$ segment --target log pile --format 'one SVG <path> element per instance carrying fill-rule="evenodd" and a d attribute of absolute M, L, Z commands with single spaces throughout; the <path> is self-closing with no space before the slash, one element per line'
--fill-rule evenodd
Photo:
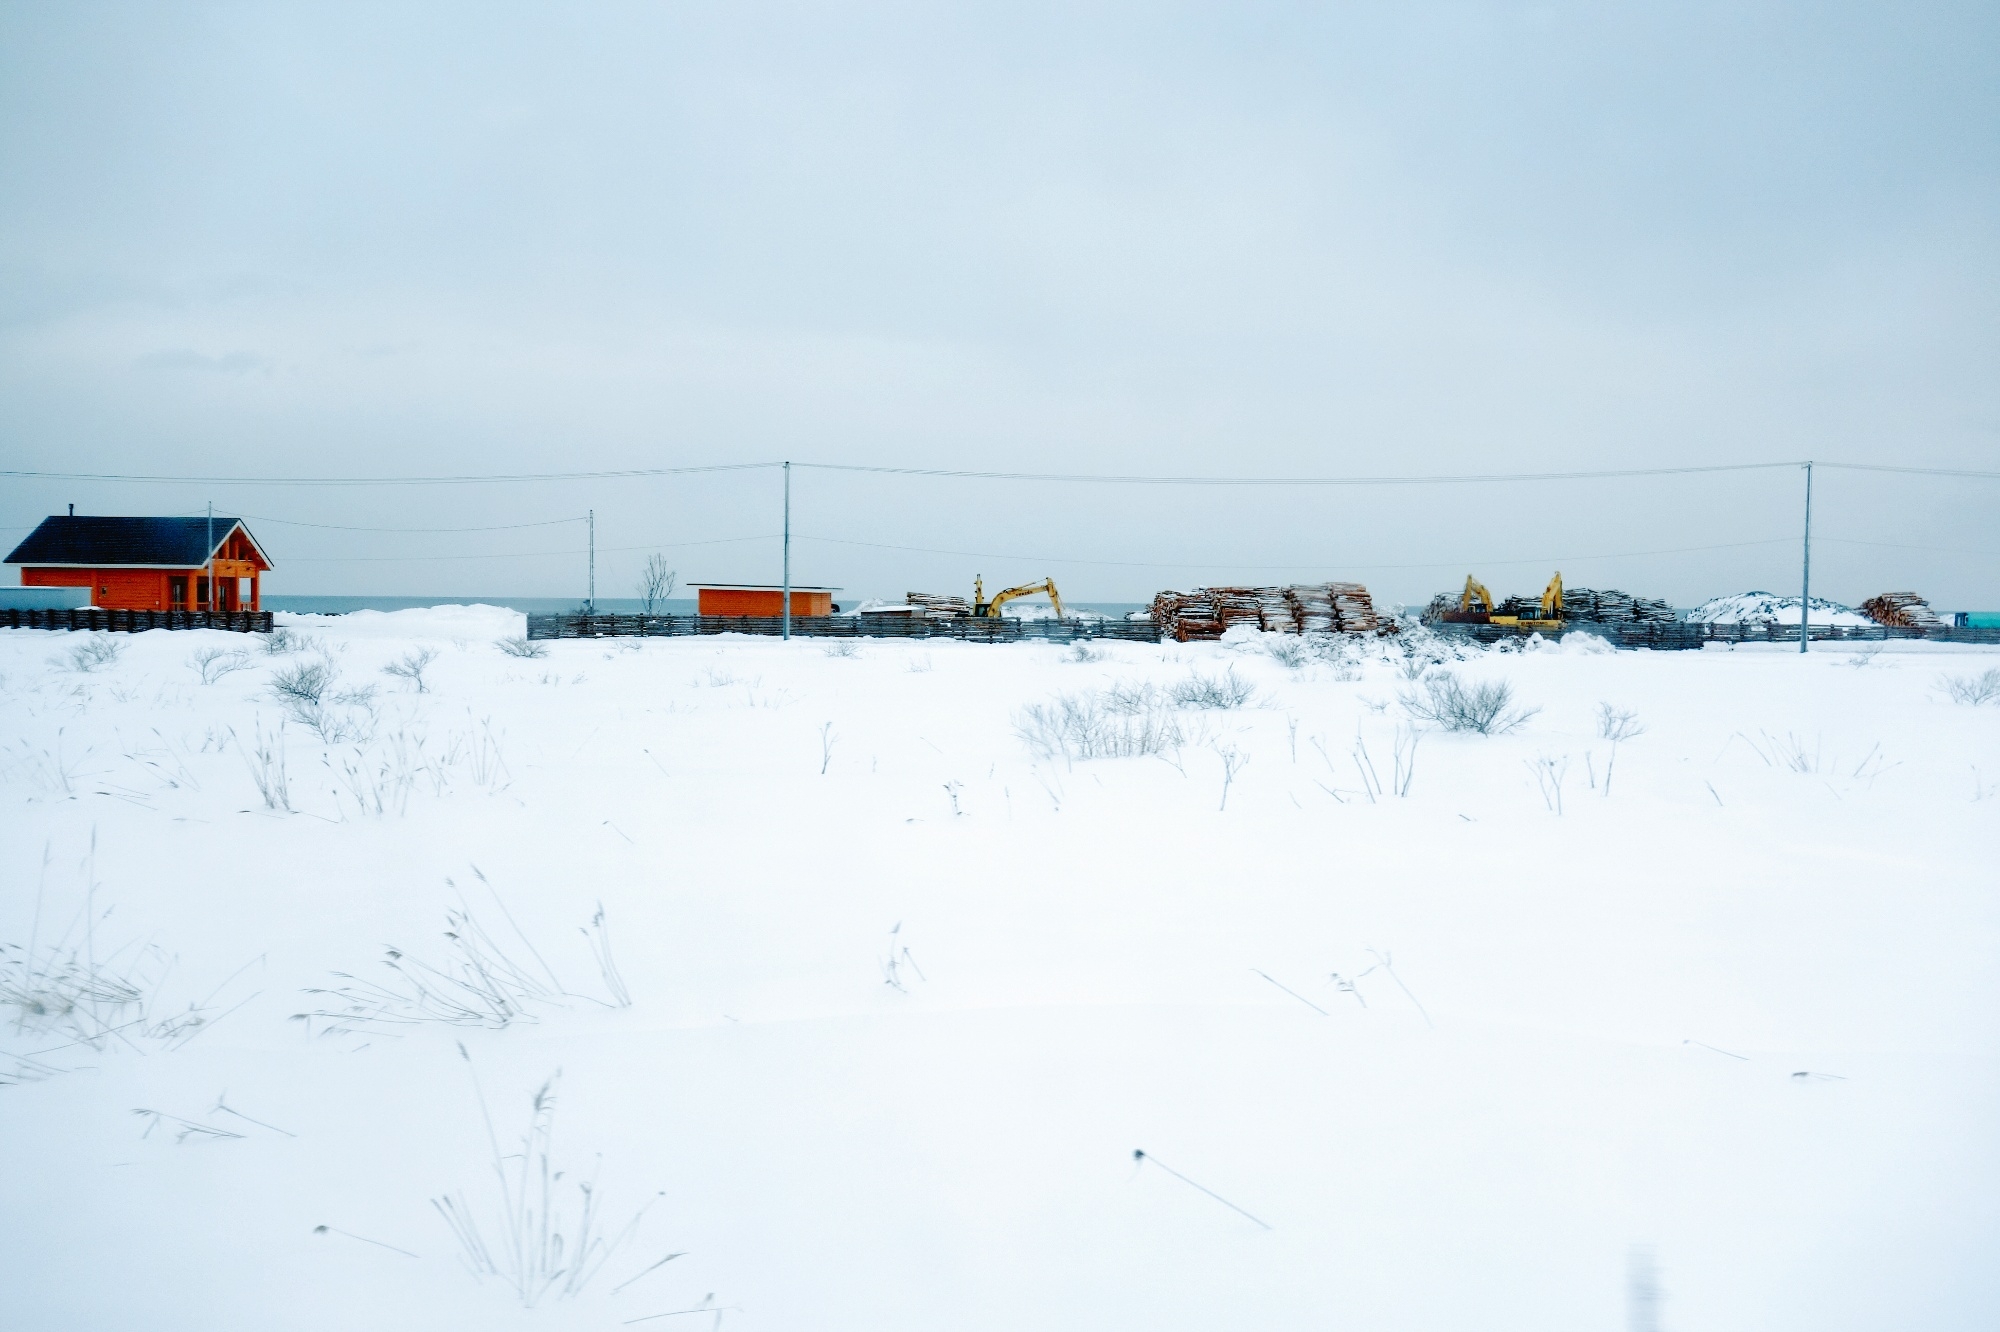
<path fill-rule="evenodd" d="M 1365 587 L 1355 583 L 1333 582 L 1285 587 L 1231 587 L 1197 588 L 1190 592 L 1161 591 L 1153 600 L 1152 616 L 1167 634 L 1181 642 L 1218 639 L 1230 628 L 1245 624 L 1267 632 L 1298 633 L 1392 633 L 1394 624 L 1381 620 Z"/>
<path fill-rule="evenodd" d="M 1604 623 L 1665 623 L 1678 621 L 1677 614 L 1668 602 L 1638 597 L 1620 590 L 1571 587 L 1563 591 L 1563 617 L 1566 621 Z M 1541 602 L 1539 596 L 1509 596 L 1494 608 L 1493 615 L 1532 619 L 1542 618 Z M 1441 593 L 1433 598 L 1421 615 L 1423 624 L 1437 624 L 1459 610 L 1462 594 Z"/>
<path fill-rule="evenodd" d="M 1943 622 L 1920 595 L 1912 592 L 1892 592 L 1878 595 L 1861 603 L 1858 609 L 1877 623 L 1888 627 L 1923 628 L 1943 627 Z"/>
<path fill-rule="evenodd" d="M 911 592 L 906 594 L 906 602 L 917 609 L 912 612 L 913 617 L 934 620 L 946 620 L 971 617 L 973 610 L 972 605 L 966 598 L 946 595 Z"/>
<path fill-rule="evenodd" d="M 1679 618 L 1667 602 L 1637 597 L 1616 589 L 1565 588 L 1563 595 L 1565 619 L 1605 623 L 1641 623 L 1674 622 Z"/>

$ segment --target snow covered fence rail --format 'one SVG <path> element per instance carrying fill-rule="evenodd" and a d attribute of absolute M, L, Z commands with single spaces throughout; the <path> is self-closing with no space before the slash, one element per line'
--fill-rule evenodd
<path fill-rule="evenodd" d="M 138 632 L 155 629 L 176 630 L 213 629 L 250 633 L 269 633 L 273 631 L 273 611 L 210 612 L 206 611 L 163 611 L 91 608 L 0 608 L 0 627 L 72 631 Z"/>
<path fill-rule="evenodd" d="M 1567 634 L 1587 634 L 1604 639 L 1616 647 L 1667 650 L 1696 650 L 1708 643 L 1798 643 L 1800 630 L 1796 623 L 1612 622 L 1569 621 L 1559 630 L 1532 631 L 1507 625 L 1440 623 L 1430 626 L 1435 634 L 1466 638 L 1485 644 L 1528 637 L 1534 631 L 1546 638 L 1559 638 Z M 1908 639 L 2000 645 L 2000 629 L 1821 624 L 1810 625 L 1810 638 L 1812 642 L 1876 641 Z"/>
<path fill-rule="evenodd" d="M 1158 643 L 1162 632 L 1152 620 L 968 618 L 933 619 L 910 615 L 839 615 L 835 616 L 793 616 L 790 632 L 796 637 L 869 638 L 947 638 L 983 642 L 1041 641 L 1064 642 L 1104 639 Z M 593 615 L 528 615 L 528 639 L 586 638 L 628 636 L 684 636 L 735 633 L 776 637 L 784 631 L 781 617 Z"/>

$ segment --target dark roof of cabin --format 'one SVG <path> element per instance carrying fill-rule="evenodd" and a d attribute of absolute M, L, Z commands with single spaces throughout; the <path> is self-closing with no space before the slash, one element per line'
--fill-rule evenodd
<path fill-rule="evenodd" d="M 10 564 L 100 567 L 139 566 L 190 568 L 202 566 L 240 524 L 239 519 L 217 515 L 212 520 L 202 517 L 48 516 L 3 562 Z"/>

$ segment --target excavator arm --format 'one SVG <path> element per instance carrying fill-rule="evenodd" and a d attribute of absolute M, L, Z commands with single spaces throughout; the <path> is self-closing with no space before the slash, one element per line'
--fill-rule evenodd
<path fill-rule="evenodd" d="M 1064 608 L 1055 584 L 1051 578 L 1038 583 L 1010 588 L 995 594 L 990 602 L 983 602 L 983 608 L 976 613 L 989 617 L 998 618 L 1001 613 L 1000 609 L 1006 602 L 1024 596 L 1039 594 L 1047 595 L 1058 618 L 1064 618 Z"/>
<path fill-rule="evenodd" d="M 1490 615 L 1493 611 L 1495 604 L 1491 594 L 1485 586 L 1476 580 L 1474 576 L 1468 575 L 1459 608 L 1463 612 L 1470 612 L 1477 609 Z"/>
<path fill-rule="evenodd" d="M 1544 621 L 1560 621 L 1564 618 L 1562 577 L 1559 571 L 1554 574 L 1541 597 L 1541 616 Z"/>

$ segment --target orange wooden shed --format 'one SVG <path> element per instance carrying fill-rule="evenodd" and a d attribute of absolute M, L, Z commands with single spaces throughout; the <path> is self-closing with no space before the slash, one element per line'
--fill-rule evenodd
<path fill-rule="evenodd" d="M 23 586 L 89 587 L 92 606 L 113 610 L 260 610 L 260 576 L 273 565 L 240 519 L 225 517 L 70 516 L 49 516 L 6 558 L 6 563 L 20 565 Z"/>
<path fill-rule="evenodd" d="M 777 585 L 710 584 L 690 584 L 697 591 L 697 610 L 699 615 L 770 617 L 781 617 L 784 613 L 784 587 Z M 828 616 L 838 609 L 832 602 L 832 596 L 839 588 L 792 585 L 791 590 L 791 614 L 795 617 Z"/>

